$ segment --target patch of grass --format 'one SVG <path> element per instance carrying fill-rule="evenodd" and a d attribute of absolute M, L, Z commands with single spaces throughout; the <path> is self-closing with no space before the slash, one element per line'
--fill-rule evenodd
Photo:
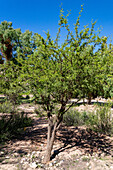
<path fill-rule="evenodd" d="M 85 162 L 91 161 L 90 160 L 90 158 L 88 157 L 82 157 L 82 161 Z"/>

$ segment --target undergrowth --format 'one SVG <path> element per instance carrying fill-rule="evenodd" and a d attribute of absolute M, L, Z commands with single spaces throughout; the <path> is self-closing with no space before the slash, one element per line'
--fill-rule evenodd
<path fill-rule="evenodd" d="M 0 120 L 0 142 L 3 142 L 9 140 L 13 138 L 17 138 L 24 132 L 25 128 L 32 125 L 32 121 L 30 117 L 29 119 L 26 114 L 23 113 L 25 112 L 23 112 L 19 113 L 11 114 L 10 116 L 6 115 L 3 115 Z"/>
<path fill-rule="evenodd" d="M 80 112 L 76 110 L 73 109 L 73 108 L 68 111 L 64 116 L 63 121 L 67 126 L 78 126 L 85 125 L 89 128 L 96 132 L 104 134 L 111 135 L 113 134 L 113 118 L 111 110 L 111 104 L 105 104 L 102 106 L 97 105 L 95 110 L 91 112 L 85 112 L 87 111 Z"/>

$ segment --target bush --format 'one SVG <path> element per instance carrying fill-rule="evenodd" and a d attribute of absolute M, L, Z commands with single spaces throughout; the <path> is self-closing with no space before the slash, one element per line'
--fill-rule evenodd
<path fill-rule="evenodd" d="M 110 135 L 113 131 L 113 121 L 111 109 L 111 105 L 109 104 L 105 104 L 102 106 L 98 106 L 96 110 L 94 111 L 96 112 L 89 113 L 88 116 L 87 122 L 86 122 L 89 127 L 93 130 L 100 133 L 108 134 Z"/>
<path fill-rule="evenodd" d="M 27 115 L 24 114 L 24 112 L 20 112 L 22 113 L 13 114 L 12 113 L 10 117 L 6 116 L 3 116 L 0 121 L 0 141 L 2 142 L 8 140 L 9 140 L 16 137 L 16 138 L 19 137 L 20 133 L 21 135 L 23 131 L 24 133 L 25 128 L 32 125 L 32 121 L 31 118 L 28 118 Z"/>
<path fill-rule="evenodd" d="M 5 102 L 0 104 L 0 113 L 15 113 L 16 111 L 14 106 L 11 102 L 6 100 Z"/>
<path fill-rule="evenodd" d="M 97 105 L 96 110 L 92 112 L 80 112 L 76 110 L 75 110 L 72 109 L 68 111 L 64 116 L 63 122 L 68 126 L 74 126 L 87 125 L 88 127 L 89 128 L 95 131 L 96 132 L 98 132 L 104 134 L 111 135 L 113 132 L 113 119 L 111 109 L 111 104 L 105 104 L 102 106 Z"/>
<path fill-rule="evenodd" d="M 64 115 L 63 120 L 63 122 L 68 126 L 77 126 L 85 124 L 86 118 L 87 120 L 87 116 L 86 112 L 80 112 L 76 110 L 71 109 Z"/>

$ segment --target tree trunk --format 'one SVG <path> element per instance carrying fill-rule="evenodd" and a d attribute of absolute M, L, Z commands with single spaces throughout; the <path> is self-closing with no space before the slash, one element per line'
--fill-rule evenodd
<path fill-rule="evenodd" d="M 90 92 L 88 95 L 88 104 L 92 104 L 91 103 L 92 94 Z"/>
<path fill-rule="evenodd" d="M 49 118 L 48 127 L 47 142 L 46 155 L 45 153 L 44 163 L 46 163 L 50 161 L 51 155 L 51 151 L 52 151 L 55 138 L 56 131 L 58 123 L 58 122 L 57 120 L 53 126 L 53 122 L 52 118 Z"/>

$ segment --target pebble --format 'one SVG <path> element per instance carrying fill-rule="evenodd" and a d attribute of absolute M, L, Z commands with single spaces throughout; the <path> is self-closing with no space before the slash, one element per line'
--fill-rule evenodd
<path fill-rule="evenodd" d="M 87 161 L 86 165 L 89 166 L 89 163 Z"/>
<path fill-rule="evenodd" d="M 110 169 L 113 170 L 113 166 L 110 166 Z"/>
<path fill-rule="evenodd" d="M 11 157 L 7 156 L 4 158 L 8 159 Z"/>
<path fill-rule="evenodd" d="M 52 167 L 53 165 L 53 163 L 49 163 L 49 166 Z"/>
<path fill-rule="evenodd" d="M 30 164 L 31 169 L 32 168 L 36 168 L 37 166 L 36 162 L 34 162 Z"/>
<path fill-rule="evenodd" d="M 2 150 L 0 153 L 3 154 L 5 153 L 3 152 Z"/>

